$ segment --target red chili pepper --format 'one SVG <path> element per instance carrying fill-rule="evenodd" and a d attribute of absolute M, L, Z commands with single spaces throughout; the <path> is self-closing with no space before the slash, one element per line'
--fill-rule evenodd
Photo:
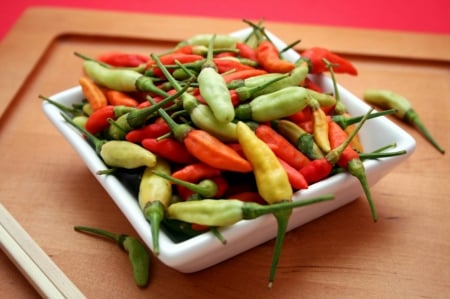
<path fill-rule="evenodd" d="M 200 55 L 195 54 L 173 53 L 169 53 L 171 54 L 166 54 L 159 57 L 158 57 L 162 64 L 165 65 L 175 65 L 177 61 L 182 64 L 195 62 L 198 61 L 204 60 L 204 57 Z M 152 69 L 153 71 L 153 75 L 160 77 L 163 77 L 164 75 L 160 68 L 157 66 L 155 61 L 151 60 L 147 63 L 147 69 Z"/>
<path fill-rule="evenodd" d="M 157 138 L 170 132 L 170 127 L 164 122 L 153 122 L 143 127 L 129 131 L 124 138 L 128 141 L 136 143 L 140 143 L 143 140 L 147 138 Z"/>
<path fill-rule="evenodd" d="M 223 77 L 226 83 L 229 83 L 236 80 L 243 80 L 252 77 L 267 74 L 267 71 L 266 71 L 262 69 L 252 68 L 253 69 L 248 69 L 232 72 L 225 74 L 223 74 Z"/>
<path fill-rule="evenodd" d="M 323 93 L 323 88 L 317 84 L 312 81 L 309 77 L 306 77 L 303 83 L 303 87 L 313 90 L 318 92 Z"/>
<path fill-rule="evenodd" d="M 359 154 L 349 145 L 347 145 L 341 155 L 337 163 L 340 166 L 348 170 L 349 173 L 358 179 L 364 191 L 370 207 L 372 215 L 373 220 L 377 221 L 378 216 L 374 205 L 369 186 L 366 177 L 364 164 L 362 162 L 359 157 Z M 329 124 L 329 131 L 330 143 L 332 148 L 336 148 L 345 142 L 346 138 L 348 138 L 348 134 L 335 122 L 331 121 Z"/>
<path fill-rule="evenodd" d="M 139 102 L 135 99 L 126 93 L 116 90 L 108 89 L 104 91 L 104 92 L 109 104 L 112 105 L 116 106 L 117 105 L 121 105 L 130 107 L 134 107 L 138 106 Z"/>
<path fill-rule="evenodd" d="M 221 174 L 221 170 L 217 168 L 211 166 L 202 162 L 197 162 L 184 166 L 180 169 L 172 173 L 172 177 L 189 182 L 197 182 L 203 179 L 207 179 L 222 175 Z"/>
<path fill-rule="evenodd" d="M 280 58 L 280 54 L 278 49 L 276 47 L 270 40 L 265 40 L 260 42 L 256 50 L 256 55 L 258 63 L 262 66 L 262 68 L 269 72 L 283 73 L 287 73 L 291 71 L 295 68 L 295 64 L 289 61 Z"/>
<path fill-rule="evenodd" d="M 174 50 L 173 53 L 177 53 L 192 54 L 198 55 L 205 56 L 208 50 L 206 46 L 202 45 L 185 45 L 180 47 L 179 47 Z"/>
<path fill-rule="evenodd" d="M 277 132 L 272 128 L 268 125 L 264 124 L 259 124 L 255 131 L 256 136 L 268 144 L 273 144 L 276 146 L 273 150 L 276 156 L 284 161 L 296 169 L 300 169 L 308 164 L 310 160 L 294 146 L 283 136 Z"/>
<path fill-rule="evenodd" d="M 238 60 L 234 58 L 214 58 L 213 61 L 217 69 L 217 72 L 221 74 L 224 73 L 232 71 L 252 70 L 254 67 L 244 64 Z"/>
<path fill-rule="evenodd" d="M 236 57 L 237 55 L 237 53 L 236 52 L 228 51 L 229 52 L 224 52 L 218 53 L 213 56 L 216 58 L 221 58 Z"/>
<path fill-rule="evenodd" d="M 189 153 L 184 145 L 173 138 L 168 137 L 160 140 L 156 138 L 146 138 L 141 141 L 142 146 L 147 149 L 153 153 L 170 161 L 175 163 L 186 164 L 194 163 L 197 160 Z"/>
<path fill-rule="evenodd" d="M 85 125 L 85 129 L 92 134 L 96 134 L 101 132 L 106 129 L 110 126 L 109 120 L 114 120 L 121 115 L 127 112 L 132 108 L 124 106 L 119 106 L 107 105 L 96 110 L 92 112 L 92 113 L 88 118 Z"/>
<path fill-rule="evenodd" d="M 309 59 L 311 68 L 310 72 L 314 74 L 318 74 L 329 71 L 327 66 L 323 60 L 324 58 L 334 65 L 333 69 L 335 73 L 346 73 L 352 75 L 356 75 L 358 74 L 357 70 L 353 64 L 348 60 L 336 54 L 325 48 L 319 47 L 312 47 L 301 52 L 301 57 Z"/>
<path fill-rule="evenodd" d="M 299 170 L 298 170 L 291 166 L 291 165 L 280 158 L 278 158 L 279 161 L 286 171 L 290 183 L 294 190 L 306 189 L 308 188 L 308 184 L 306 180 Z"/>
<path fill-rule="evenodd" d="M 131 53 L 115 52 L 106 52 L 97 56 L 97 60 L 108 64 L 112 66 L 119 67 L 135 67 L 148 62 L 149 57 L 145 55 Z"/>
<path fill-rule="evenodd" d="M 308 121 L 312 121 L 312 111 L 311 107 L 308 106 L 302 110 L 290 116 L 289 116 L 285 118 L 295 123 L 300 123 Z"/>
<path fill-rule="evenodd" d="M 236 47 L 239 51 L 239 56 L 245 58 L 257 61 L 257 58 L 255 49 L 249 45 L 243 42 L 237 42 L 236 45 Z"/>

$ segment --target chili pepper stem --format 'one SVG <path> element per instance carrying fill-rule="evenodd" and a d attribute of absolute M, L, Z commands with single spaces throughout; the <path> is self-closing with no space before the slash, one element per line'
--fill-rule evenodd
<path fill-rule="evenodd" d="M 121 241 L 127 236 L 125 235 L 117 234 L 101 229 L 83 226 L 74 226 L 74 230 L 81 232 L 85 232 L 104 237 L 116 242 L 120 245 Z"/>
<path fill-rule="evenodd" d="M 292 213 L 292 208 L 287 210 L 283 210 L 272 213 L 276 219 L 277 223 L 277 236 L 275 242 L 274 250 L 273 255 L 271 266 L 269 274 L 269 278 L 268 287 L 271 288 L 273 284 L 275 277 L 278 264 L 281 253 L 282 247 L 290 216 Z M 278 204 L 273 204 L 276 205 Z"/>
<path fill-rule="evenodd" d="M 159 239 L 160 225 L 164 217 L 165 212 L 165 208 L 160 201 L 150 201 L 144 208 L 143 213 L 146 219 L 150 222 L 151 226 L 152 239 L 153 243 L 153 251 L 155 255 L 159 255 L 160 251 L 159 246 Z"/>
<path fill-rule="evenodd" d="M 58 108 L 60 110 L 75 115 L 80 112 L 79 111 L 79 110 L 63 105 L 57 102 L 52 100 L 49 98 L 42 95 L 39 95 L 39 99 L 40 98 L 44 100 Z"/>
<path fill-rule="evenodd" d="M 217 193 L 218 189 L 216 184 L 211 180 L 204 180 L 202 181 L 198 184 L 191 183 L 183 180 L 178 179 L 174 177 L 161 172 L 155 171 L 153 171 L 154 174 L 159 176 L 181 186 L 185 187 L 194 192 L 204 197 L 214 197 Z"/>
<path fill-rule="evenodd" d="M 379 219 L 378 218 L 377 212 L 371 194 L 369 186 L 365 172 L 364 166 L 361 160 L 359 159 L 351 159 L 353 160 L 349 161 L 347 166 L 349 173 L 358 179 L 363 189 L 370 207 L 371 212 L 373 221 L 375 222 Z"/>
<path fill-rule="evenodd" d="M 368 159 L 377 159 L 381 158 L 397 156 L 402 155 L 407 153 L 407 151 L 405 150 L 399 150 L 401 151 L 389 152 L 385 152 L 387 153 L 381 152 L 377 152 L 363 153 L 359 153 L 359 158 L 363 160 Z"/>
<path fill-rule="evenodd" d="M 408 123 L 416 127 L 424 136 L 441 154 L 445 154 L 445 149 L 441 147 L 433 137 L 419 117 L 417 113 L 416 113 L 412 108 L 407 111 L 406 112 L 404 116 L 404 120 Z"/>
<path fill-rule="evenodd" d="M 60 113 L 61 115 L 64 119 L 66 121 L 70 124 L 80 132 L 85 135 L 88 140 L 92 143 L 95 149 L 96 153 L 100 153 L 101 149 L 101 147 L 107 142 L 104 140 L 102 140 L 98 138 L 86 130 L 76 125 L 70 117 L 69 117 L 64 113 Z"/>
<path fill-rule="evenodd" d="M 228 242 L 227 241 L 224 237 L 220 232 L 217 227 L 209 227 L 210 230 L 219 241 L 224 245 Z"/>

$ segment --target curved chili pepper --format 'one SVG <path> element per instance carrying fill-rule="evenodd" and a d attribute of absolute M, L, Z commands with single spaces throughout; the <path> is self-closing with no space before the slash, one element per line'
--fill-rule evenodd
<path fill-rule="evenodd" d="M 81 87 L 84 95 L 94 111 L 99 109 L 107 105 L 108 104 L 106 96 L 100 88 L 94 81 L 87 77 L 83 77 L 85 76 L 79 78 L 79 84 Z"/>
<path fill-rule="evenodd" d="M 158 156 L 166 159 L 172 162 L 182 164 L 189 164 L 198 161 L 186 149 L 185 145 L 174 139 L 169 137 L 161 139 L 155 138 L 146 138 L 141 141 L 142 146 Z"/>
<path fill-rule="evenodd" d="M 281 164 L 285 170 L 288 176 L 289 181 L 293 189 L 296 190 L 306 189 L 308 188 L 308 184 L 306 180 L 301 173 L 290 164 L 278 157 L 279 160 Z"/>
<path fill-rule="evenodd" d="M 237 133 L 239 144 L 241 145 L 245 155 L 252 165 L 258 191 L 262 198 L 271 206 L 276 206 L 287 202 L 291 203 L 293 192 L 289 179 L 285 169 L 280 162 L 269 146 L 259 139 L 250 127 L 239 120 L 237 124 Z M 273 214 L 277 221 L 277 236 L 270 274 L 269 275 L 269 286 L 273 282 L 278 262 L 285 233 L 287 229 L 287 224 L 293 209 L 288 209 L 275 212 Z"/>
<path fill-rule="evenodd" d="M 291 166 L 295 169 L 300 169 L 309 163 L 310 159 L 306 156 L 295 147 L 286 139 L 271 127 L 265 124 L 259 124 L 255 130 L 255 135 L 266 143 L 275 144 L 277 149 L 273 149 L 275 155 Z"/>
<path fill-rule="evenodd" d="M 158 158 L 154 166 L 152 167 L 146 167 L 142 175 L 139 187 L 138 199 L 139 205 L 145 217 L 151 223 L 151 228 L 153 247 L 153 251 L 157 256 L 159 253 L 159 239 L 160 225 L 164 217 L 166 210 L 170 203 L 172 195 L 171 182 L 162 177 L 155 175 L 154 172 L 166 174 L 170 174 L 171 170 L 170 163 L 162 158 Z"/>
<path fill-rule="evenodd" d="M 207 59 L 200 72 L 197 79 L 199 86 L 200 93 L 204 99 L 208 104 L 217 120 L 222 123 L 229 123 L 234 119 L 235 113 L 227 85 L 222 76 L 218 73 L 212 58 L 212 51 L 215 35 L 213 35 L 209 48 Z"/>
<path fill-rule="evenodd" d="M 145 246 L 137 239 L 132 236 L 124 234 L 118 234 L 114 233 L 101 229 L 83 226 L 75 226 L 74 228 L 76 231 L 88 233 L 103 237 L 113 241 L 122 249 L 128 253 L 129 260 L 132 266 L 133 275 L 136 285 L 140 287 L 144 287 L 148 285 L 149 279 L 149 272 L 151 257 Z"/>
<path fill-rule="evenodd" d="M 224 57 L 222 58 L 214 58 L 213 61 L 218 73 L 220 74 L 225 73 L 231 71 L 254 70 L 255 69 L 254 67 L 243 63 L 238 59 L 234 57 Z"/>
<path fill-rule="evenodd" d="M 284 59 L 280 58 L 280 52 L 272 42 L 268 40 L 261 41 L 256 49 L 256 57 L 258 62 L 262 67 L 265 70 L 269 72 L 280 73 L 286 73 L 291 71 L 295 68 L 295 64 L 291 62 Z"/>
<path fill-rule="evenodd" d="M 378 217 L 377 212 L 374 205 L 369 186 L 366 177 L 364 164 L 362 162 L 359 157 L 359 155 L 351 146 L 347 146 L 342 153 L 339 158 L 337 164 L 345 169 L 347 169 L 349 173 L 358 179 L 364 191 L 370 207 L 372 215 L 373 221 L 376 222 Z M 333 149 L 344 143 L 348 135 L 338 124 L 334 122 L 329 122 L 329 134 L 330 144 Z"/>
<path fill-rule="evenodd" d="M 315 74 L 319 74 L 328 71 L 327 67 L 323 60 L 324 58 L 334 65 L 333 69 L 337 73 L 345 73 L 356 76 L 358 74 L 357 70 L 353 64 L 348 60 L 336 54 L 325 48 L 321 47 L 312 47 L 301 52 L 300 55 L 303 58 L 309 60 L 311 67 L 310 73 Z"/>
<path fill-rule="evenodd" d="M 310 100 L 310 107 L 312 108 L 313 122 L 313 137 L 316 143 L 325 154 L 331 150 L 328 133 L 329 128 L 328 127 L 327 115 L 325 113 L 321 108 L 318 102 L 314 100 Z"/>
<path fill-rule="evenodd" d="M 239 51 L 239 56 L 242 57 L 256 61 L 257 61 L 257 59 L 256 50 L 248 44 L 244 42 L 237 42 L 236 45 L 236 47 Z"/>
<path fill-rule="evenodd" d="M 115 52 L 107 52 L 101 54 L 97 56 L 96 60 L 97 60 L 115 67 L 135 67 L 145 63 L 149 60 L 149 57 L 145 55 L 133 53 Z"/>
<path fill-rule="evenodd" d="M 220 176 L 221 174 L 221 170 L 215 167 L 209 165 L 202 162 L 197 162 L 199 163 L 194 163 L 184 166 L 172 173 L 172 176 L 180 180 L 191 182 L 197 182 L 203 179 L 209 179 L 213 177 Z"/>
<path fill-rule="evenodd" d="M 394 115 L 398 118 L 415 127 L 439 152 L 443 154 L 445 153 L 445 149 L 437 143 L 420 118 L 417 112 L 413 108 L 411 104 L 408 99 L 389 90 L 381 90 L 371 89 L 365 91 L 363 96 L 364 100 L 368 103 L 385 109 L 390 108 L 396 109 L 396 113 Z"/>

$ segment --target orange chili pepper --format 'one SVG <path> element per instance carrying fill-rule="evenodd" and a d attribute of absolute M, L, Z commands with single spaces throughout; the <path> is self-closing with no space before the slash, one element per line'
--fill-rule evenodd
<path fill-rule="evenodd" d="M 139 103 L 138 101 L 129 95 L 127 93 L 116 90 L 110 89 L 106 89 L 105 91 L 105 95 L 109 104 L 114 106 L 119 105 L 130 107 L 136 107 Z"/>
<path fill-rule="evenodd" d="M 79 83 L 82 89 L 82 91 L 84 95 L 94 111 L 95 111 L 107 105 L 108 103 L 107 99 L 101 88 L 96 84 L 95 85 L 94 81 L 89 78 L 85 76 L 79 78 Z"/>
<path fill-rule="evenodd" d="M 258 63 L 262 66 L 262 68 L 269 72 L 283 73 L 287 73 L 291 71 L 295 68 L 295 64 L 289 61 L 280 58 L 279 54 L 280 54 L 278 50 L 272 42 L 268 40 L 265 40 L 260 42 L 256 50 L 256 55 Z"/>

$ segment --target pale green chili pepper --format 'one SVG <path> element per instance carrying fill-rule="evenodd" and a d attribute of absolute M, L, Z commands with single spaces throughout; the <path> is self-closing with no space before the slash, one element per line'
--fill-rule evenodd
<path fill-rule="evenodd" d="M 117 234 L 101 229 L 83 226 L 76 226 L 73 228 L 77 231 L 82 232 L 89 233 L 109 239 L 116 242 L 121 249 L 125 250 L 128 254 L 129 260 L 132 266 L 134 279 L 137 286 L 144 287 L 148 285 L 149 279 L 149 270 L 151 257 L 148 251 L 144 245 L 137 239 L 131 236 L 124 234 Z"/>
<path fill-rule="evenodd" d="M 213 48 L 225 48 L 234 49 L 237 42 L 241 41 L 239 38 L 228 35 L 222 34 L 213 34 L 207 33 L 205 34 L 198 34 L 191 37 L 179 43 L 176 48 L 186 45 L 200 45 L 209 47 L 211 40 L 213 35 L 215 35 L 213 46 Z"/>
<path fill-rule="evenodd" d="M 401 120 L 413 126 L 419 130 L 425 137 L 439 152 L 443 154 L 445 153 L 445 149 L 441 147 L 433 137 L 424 124 L 417 113 L 413 108 L 411 104 L 408 99 L 394 92 L 389 90 L 370 89 L 365 91 L 363 96 L 364 100 L 368 103 L 379 107 L 383 109 L 396 109 L 396 113 L 394 115 Z"/>
<path fill-rule="evenodd" d="M 335 104 L 335 97 L 322 93 L 317 92 L 298 86 L 289 86 L 282 89 L 266 94 L 261 95 L 255 98 L 251 101 L 247 103 L 239 105 L 235 110 L 236 118 L 242 120 L 251 120 L 259 122 L 271 121 L 289 116 L 304 109 L 308 104 L 308 99 L 311 97 L 317 100 L 321 106 L 331 106 Z"/>
<path fill-rule="evenodd" d="M 214 115 L 220 123 L 229 123 L 234 119 L 235 115 L 234 107 L 231 100 L 231 96 L 224 78 L 218 72 L 213 60 L 213 53 L 212 51 L 216 35 L 213 35 L 210 42 L 206 61 L 203 65 L 197 79 L 200 94 L 211 109 Z"/>
<path fill-rule="evenodd" d="M 95 151 L 102 159 L 107 166 L 114 167 L 119 167 L 129 169 L 137 168 L 142 166 L 153 167 L 156 163 L 156 155 L 139 145 L 125 140 L 103 140 L 98 138 L 83 128 L 76 125 L 68 116 L 61 112 L 62 117 L 70 124 L 85 136 L 90 144 L 94 147 Z"/>

